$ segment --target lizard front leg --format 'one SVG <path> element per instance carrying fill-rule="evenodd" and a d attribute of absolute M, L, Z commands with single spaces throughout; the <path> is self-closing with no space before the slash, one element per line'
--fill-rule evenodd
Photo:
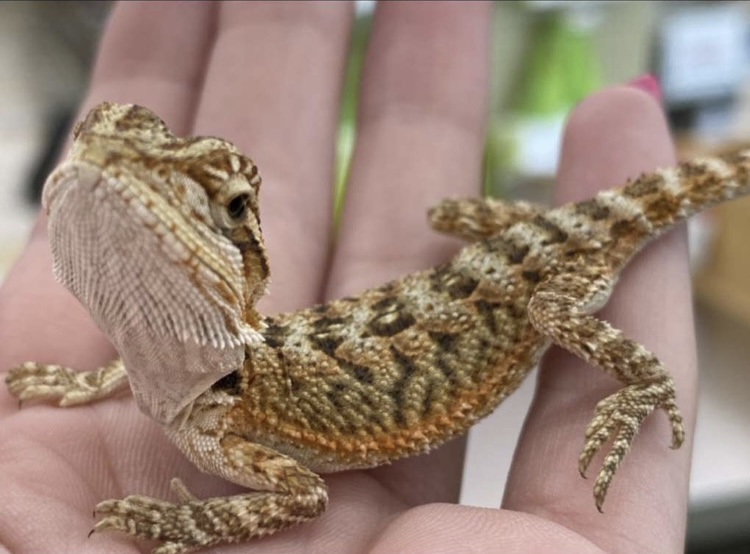
<path fill-rule="evenodd" d="M 672 448 L 679 448 L 684 439 L 682 419 L 675 400 L 675 388 L 673 380 L 656 356 L 639 344 L 625 337 L 622 332 L 587 313 L 600 308 L 609 296 L 614 280 L 609 269 L 593 265 L 586 269 L 578 268 L 575 273 L 562 273 L 539 285 L 529 302 L 528 315 L 535 328 L 559 346 L 575 354 L 587 362 L 602 369 L 625 384 L 623 388 L 598 403 L 594 417 L 586 430 L 584 447 L 579 458 L 579 471 L 583 476 L 593 457 L 607 440 L 614 439 L 594 485 L 594 495 L 597 507 L 600 511 L 612 480 L 645 418 L 656 409 L 664 409 L 672 426 Z"/>
<path fill-rule="evenodd" d="M 523 201 L 513 202 L 506 202 L 493 198 L 446 199 L 428 210 L 428 218 L 433 229 L 443 233 L 455 236 L 468 241 L 482 240 L 498 233 L 518 222 L 530 220 L 547 211 L 544 207 Z"/>
<path fill-rule="evenodd" d="M 228 434 L 218 441 L 216 448 L 203 449 L 198 465 L 229 480 L 255 490 L 246 494 L 200 500 L 191 495 L 179 480 L 173 480 L 172 487 L 181 499 L 180 503 L 172 503 L 139 495 L 129 496 L 121 500 L 108 500 L 96 505 L 95 514 L 104 518 L 96 524 L 94 531 L 117 530 L 138 537 L 162 542 L 151 554 L 178 554 L 224 542 L 232 543 L 269 535 L 293 525 L 314 519 L 325 510 L 327 503 L 327 489 L 322 479 L 293 459 L 265 446 L 250 442 L 234 434 Z M 205 437 L 209 444 L 213 441 L 213 437 Z"/>
<path fill-rule="evenodd" d="M 57 365 L 48 365 L 28 362 L 9 370 L 5 380 L 10 392 L 22 402 L 30 400 L 52 400 L 62 407 L 68 407 L 92 403 L 112 396 L 128 387 L 128 378 L 122 359 L 117 359 L 106 365 L 93 371 L 77 371 Z"/>

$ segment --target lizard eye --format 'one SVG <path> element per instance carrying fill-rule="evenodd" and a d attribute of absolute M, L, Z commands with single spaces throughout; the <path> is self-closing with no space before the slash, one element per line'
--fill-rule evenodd
<path fill-rule="evenodd" d="M 233 229 L 246 223 L 248 213 L 252 208 L 255 202 L 254 192 L 251 186 L 244 177 L 236 176 L 231 178 L 225 183 L 212 200 L 211 205 L 211 213 L 216 224 L 221 228 L 227 230 Z"/>
<path fill-rule="evenodd" d="M 246 194 L 240 194 L 230 199 L 226 206 L 227 213 L 231 219 L 236 221 L 243 219 L 247 211 L 248 195 Z"/>

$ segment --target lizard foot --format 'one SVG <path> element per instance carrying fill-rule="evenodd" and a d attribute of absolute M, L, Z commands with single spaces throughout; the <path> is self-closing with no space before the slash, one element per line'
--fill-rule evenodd
<path fill-rule="evenodd" d="M 34 400 L 51 400 L 62 406 L 69 406 L 86 402 L 94 389 L 91 385 L 86 382 L 85 374 L 80 374 L 67 368 L 55 365 L 44 365 L 28 362 L 9 370 L 6 379 L 6 383 L 11 393 L 21 401 Z"/>
<path fill-rule="evenodd" d="M 127 385 L 127 376 L 120 360 L 116 361 L 95 371 L 78 372 L 58 365 L 47 365 L 28 362 L 9 370 L 5 380 L 10 392 L 22 402 L 30 400 L 52 401 L 62 408 L 89 403 L 108 396 Z"/>
<path fill-rule="evenodd" d="M 179 554 L 220 543 L 231 543 L 268 535 L 294 524 L 310 520 L 319 515 L 325 508 L 327 496 L 315 491 L 307 495 L 295 496 L 269 492 L 253 492 L 241 495 L 200 500 L 191 494 L 181 481 L 174 479 L 171 486 L 180 498 L 180 503 L 175 503 L 138 495 L 132 495 L 122 499 L 105 500 L 97 505 L 94 512 L 96 517 L 101 517 L 92 532 L 119 531 L 135 537 L 161 542 L 151 554 Z"/>
<path fill-rule="evenodd" d="M 103 517 L 94 527 L 92 532 L 113 531 L 120 531 L 139 538 L 156 540 L 164 542 L 153 550 L 151 554 L 179 554 L 206 544 L 196 536 L 199 531 L 196 525 L 196 506 L 189 503 L 176 504 L 140 495 L 132 495 L 120 500 L 106 500 L 97 505 L 94 512 L 96 517 Z"/>
<path fill-rule="evenodd" d="M 579 471 L 583 477 L 593 457 L 610 438 L 614 437 L 611 448 L 605 458 L 594 485 L 594 495 L 597 508 L 600 512 L 611 481 L 634 439 L 644 419 L 655 410 L 660 408 L 666 411 L 672 427 L 672 448 L 679 448 L 685 437 L 680 413 L 675 401 L 674 383 L 670 377 L 664 376 L 649 382 L 629 385 L 599 402 L 595 410 L 595 415 L 585 432 L 586 441 L 579 458 Z"/>

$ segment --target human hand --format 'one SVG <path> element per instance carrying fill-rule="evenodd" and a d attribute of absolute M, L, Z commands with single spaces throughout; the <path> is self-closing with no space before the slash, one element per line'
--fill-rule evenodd
<path fill-rule="evenodd" d="M 212 134 L 230 139 L 257 162 L 264 180 L 260 204 L 273 275 L 271 296 L 260 307 L 267 313 L 294 309 L 353 292 L 446 259 L 456 244 L 428 230 L 425 209 L 445 197 L 478 195 L 486 103 L 489 5 L 383 3 L 378 10 L 366 64 L 356 147 L 344 214 L 336 243 L 332 248 L 331 189 L 339 90 L 351 17 L 350 5 L 124 3 L 114 9 L 83 111 L 102 100 L 143 104 L 158 113 L 177 134 Z M 582 481 L 575 470 L 584 430 L 596 403 L 615 386 L 578 360 L 556 351 L 548 357 L 511 473 L 502 511 L 455 506 L 460 484 L 463 441 L 454 441 L 432 454 L 371 471 L 327 476 L 331 497 L 328 511 L 317 521 L 255 543 L 221 548 L 221 552 L 325 550 L 332 552 L 452 552 L 468 550 L 510 552 L 682 551 L 689 445 L 677 453 L 667 449 L 669 430 L 659 414 L 650 418 L 614 483 L 603 517 L 594 509 L 589 482 Z M 94 523 L 90 512 L 98 501 L 134 493 L 170 499 L 169 480 L 178 475 L 198 497 L 229 495 L 239 488 L 195 469 L 167 440 L 157 425 L 138 411 L 131 397 L 65 410 L 36 404 L 18 412 L 16 400 L 0 387 L 0 483 L 5 507 L 0 515 L 0 542 L 10 552 L 136 552 L 142 546 L 125 537 L 86 535 Z M 43 221 L 0 292 L 0 367 L 7 368 L 29 359 L 91 370 L 116 356 L 75 299 L 53 281 Z M 641 92 L 620 88 L 596 94 L 577 108 L 568 127 L 559 180 L 559 200 L 581 199 L 639 172 L 673 162 L 666 128 L 656 103 Z M 694 410 L 695 366 L 684 237 L 677 232 L 649 248 L 627 271 L 603 316 L 659 354 L 676 379 L 689 437 Z"/>

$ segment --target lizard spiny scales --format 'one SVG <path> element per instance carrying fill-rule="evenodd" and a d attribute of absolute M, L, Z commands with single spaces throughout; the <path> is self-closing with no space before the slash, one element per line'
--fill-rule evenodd
<path fill-rule="evenodd" d="M 605 442 L 613 441 L 594 485 L 595 504 L 600 510 L 610 483 L 644 418 L 662 408 L 671 422 L 673 448 L 685 439 L 671 378 L 655 356 L 591 314 L 606 303 L 620 270 L 643 245 L 695 212 L 717 202 L 745 194 L 750 186 L 750 153 L 694 161 L 650 174 L 592 199 L 548 210 L 525 203 L 507 204 L 491 199 L 447 200 L 429 212 L 434 228 L 472 241 L 449 262 L 350 297 L 291 313 L 263 318 L 253 307 L 266 289 L 269 267 L 260 229 L 257 198 L 260 181 L 256 167 L 232 145 L 218 138 L 177 138 L 145 107 L 104 103 L 94 109 L 76 129 L 74 145 L 65 162 L 50 176 L 44 192 L 57 277 L 78 297 L 109 336 L 122 358 L 97 371 L 78 373 L 62 367 L 27 363 L 10 371 L 6 384 L 20 400 L 47 399 L 68 406 L 99 400 L 129 385 L 141 409 L 164 425 L 168 435 L 197 467 L 259 492 L 225 498 L 196 499 L 175 479 L 179 504 L 138 496 L 99 503 L 96 531 L 117 530 L 161 542 L 154 552 L 164 554 L 267 535 L 318 516 L 327 504 L 326 486 L 317 473 L 372 467 L 426 451 L 462 433 L 511 394 L 551 344 L 559 345 L 622 381 L 623 388 L 598 404 L 578 464 L 582 474 Z"/>

